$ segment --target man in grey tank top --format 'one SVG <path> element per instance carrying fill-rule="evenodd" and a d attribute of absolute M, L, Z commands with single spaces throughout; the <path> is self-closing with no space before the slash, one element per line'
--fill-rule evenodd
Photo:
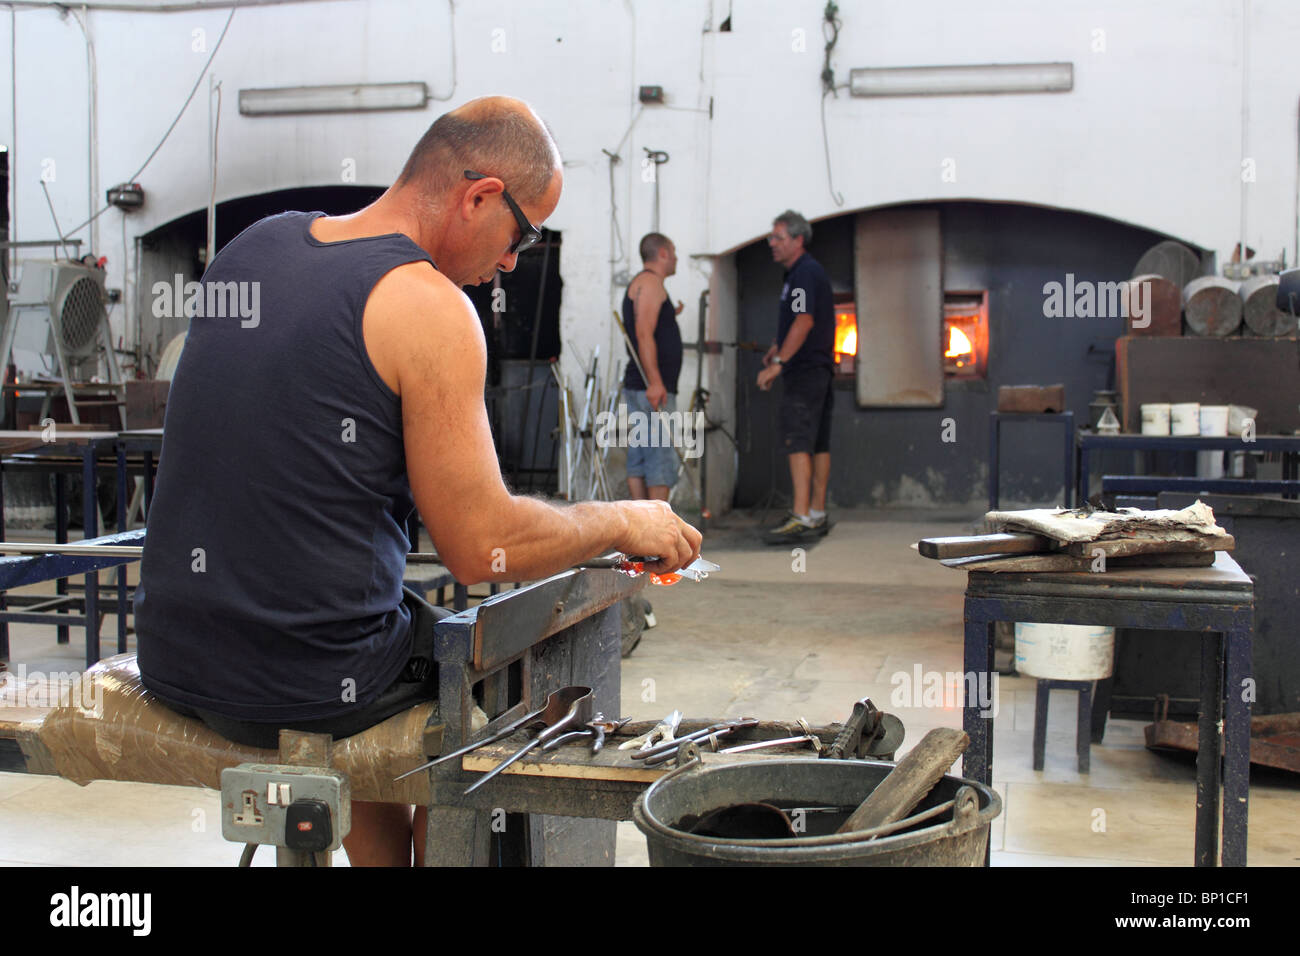
<path fill-rule="evenodd" d="M 400 593 L 405 518 L 414 503 L 447 569 L 463 584 L 540 579 L 608 550 L 662 557 L 646 570 L 669 573 L 697 558 L 702 537 L 661 501 L 585 502 L 563 507 L 511 493 L 502 480 L 484 403 L 486 347 L 478 315 L 461 289 L 514 269 L 518 253 L 541 237 L 538 225 L 556 209 L 562 189 L 561 155 L 545 125 L 526 103 L 502 96 L 473 100 L 436 120 L 416 146 L 396 183 L 372 204 L 348 216 L 287 214 L 253 225 L 215 256 L 208 273 L 227 281 L 255 277 L 263 291 L 256 327 L 196 318 L 176 377 L 137 598 L 141 678 L 164 702 L 201 719 L 228 738 L 258 741 L 274 726 L 326 730 L 345 737 L 381 720 L 384 701 L 410 705 L 401 684 L 423 686 L 416 649 L 429 640 L 430 616 Z M 425 808 L 355 801 L 346 849 L 352 865 L 408 865 L 424 858 Z M 287 547 L 310 549 L 322 533 L 327 537 L 313 555 L 338 584 L 323 591 L 276 556 Z M 362 671 L 357 708 L 340 707 L 324 690 L 339 673 Z M 231 448 L 219 440 L 222 415 L 237 419 L 245 437 L 234 465 L 216 460 Z M 232 415 L 225 389 L 205 387 L 217 372 L 251 398 Z M 302 343 L 293 361 L 302 377 L 288 380 L 281 341 Z M 193 552 L 209 532 L 203 575 L 195 573 Z M 314 373 L 331 387 L 307 389 Z"/>

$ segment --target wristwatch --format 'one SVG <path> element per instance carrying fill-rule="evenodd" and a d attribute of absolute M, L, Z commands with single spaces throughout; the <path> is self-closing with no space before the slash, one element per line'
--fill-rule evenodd
<path fill-rule="evenodd" d="M 783 359 L 778 355 L 772 359 L 772 364 L 780 366 L 784 364 Z"/>

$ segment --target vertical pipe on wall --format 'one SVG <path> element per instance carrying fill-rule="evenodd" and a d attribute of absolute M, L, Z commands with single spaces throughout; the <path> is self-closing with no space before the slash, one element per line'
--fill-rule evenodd
<path fill-rule="evenodd" d="M 216 85 L 215 75 L 209 74 L 208 110 L 208 149 L 209 171 L 209 200 L 207 204 L 206 228 L 207 238 L 205 250 L 204 272 L 209 267 L 214 256 L 215 234 L 216 151 L 213 98 Z"/>
<path fill-rule="evenodd" d="M 1249 184 L 1241 166 L 1248 157 L 1247 150 L 1249 111 L 1249 25 L 1248 16 L 1250 0 L 1242 0 L 1241 28 L 1242 32 L 1241 97 L 1241 153 L 1239 166 L 1240 186 L 1240 247 L 1239 262 L 1245 264 L 1247 257 L 1247 188 Z"/>
<path fill-rule="evenodd" d="M 88 236 L 89 253 L 94 254 L 99 250 L 98 236 L 99 228 L 96 213 L 95 197 L 98 192 L 97 159 L 98 150 L 97 133 L 97 67 L 94 47 L 85 18 L 88 14 L 88 9 L 83 3 L 80 13 L 74 9 L 70 11 L 81 29 L 86 47 L 88 96 L 87 133 L 88 170 L 87 175 L 87 224 L 91 227 Z"/>
<path fill-rule="evenodd" d="M 16 147 L 17 131 L 16 56 L 16 9 L 11 5 L 10 10 L 11 32 L 11 109 L 12 127 L 11 140 L 9 146 L 10 160 L 9 181 L 12 197 L 10 206 L 9 237 L 12 241 L 18 241 L 17 216 L 18 189 L 17 184 L 17 152 Z M 18 251 L 16 247 L 10 249 L 11 263 L 9 277 L 16 280 L 16 275 L 18 260 Z"/>

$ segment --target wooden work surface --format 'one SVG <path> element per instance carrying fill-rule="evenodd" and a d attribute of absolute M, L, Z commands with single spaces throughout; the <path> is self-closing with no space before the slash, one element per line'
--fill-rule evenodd
<path fill-rule="evenodd" d="M 1109 569 L 1104 572 L 969 572 L 968 592 L 995 593 L 1009 591 L 1047 595 L 1054 593 L 1073 594 L 1082 589 L 1122 592 L 1139 592 L 1149 600 L 1185 600 L 1234 602 L 1253 593 L 1253 581 L 1227 552 L 1217 552 L 1214 564 L 1208 567 L 1161 567 Z M 1198 592 L 1187 596 L 1187 591 Z"/>

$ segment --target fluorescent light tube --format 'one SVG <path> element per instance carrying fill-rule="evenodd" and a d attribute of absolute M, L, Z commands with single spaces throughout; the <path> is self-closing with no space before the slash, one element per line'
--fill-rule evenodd
<path fill-rule="evenodd" d="M 422 82 L 405 82 L 400 83 L 311 86 L 259 89 L 243 89 L 239 91 L 239 111 L 245 115 L 272 115 L 331 112 L 349 112 L 425 108 L 428 97 L 427 86 Z"/>
<path fill-rule="evenodd" d="M 850 71 L 850 95 L 862 97 L 897 96 L 937 96 L 983 94 L 1059 92 L 1073 90 L 1073 64 L 1068 62 L 1051 63 L 1003 64 L 855 69 Z"/>

